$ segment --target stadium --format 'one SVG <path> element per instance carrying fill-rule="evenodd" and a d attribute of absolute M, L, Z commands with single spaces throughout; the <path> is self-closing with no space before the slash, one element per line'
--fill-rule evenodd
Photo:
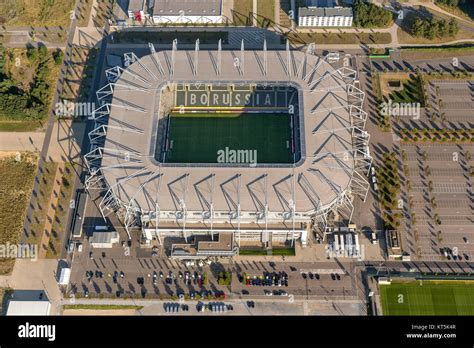
<path fill-rule="evenodd" d="M 230 256 L 238 254 L 240 247 L 251 241 L 260 242 L 265 249 L 277 245 L 294 244 L 297 239 L 305 247 L 312 232 L 325 235 L 333 220 L 350 223 L 353 209 L 352 200 L 357 195 L 365 199 L 368 188 L 366 173 L 372 162 L 368 151 L 369 134 L 364 130 L 367 115 L 362 108 L 365 95 L 358 87 L 357 72 L 344 66 L 337 69 L 309 50 L 305 52 L 290 49 L 268 50 L 265 42 L 262 50 L 245 50 L 243 40 L 240 50 L 223 50 L 219 41 L 216 50 L 201 50 L 197 40 L 195 50 L 179 50 L 176 39 L 171 50 L 158 51 L 150 44 L 150 54 L 140 57 L 132 52 L 124 54 L 124 68 L 118 66 L 105 71 L 109 83 L 96 92 L 100 107 L 92 113 L 96 128 L 89 133 L 92 150 L 84 157 L 90 173 L 86 181 L 86 188 L 102 190 L 100 209 L 105 219 L 111 213 L 118 214 L 128 233 L 133 229 L 140 227 L 143 245 L 163 244 L 167 236 L 176 241 L 170 248 L 172 257 L 190 259 L 211 256 Z"/>

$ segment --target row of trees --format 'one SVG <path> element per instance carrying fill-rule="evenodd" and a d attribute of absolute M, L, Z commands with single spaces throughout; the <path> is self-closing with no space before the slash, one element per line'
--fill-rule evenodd
<path fill-rule="evenodd" d="M 218 273 L 218 284 L 221 285 L 231 285 L 232 277 L 232 272 L 222 271 Z"/>
<path fill-rule="evenodd" d="M 387 27 L 392 24 L 394 19 L 394 15 L 389 11 L 379 6 L 375 5 L 371 3 L 367 3 L 362 0 L 354 0 L 354 25 L 358 27 L 367 28 L 376 28 Z"/>
<path fill-rule="evenodd" d="M 4 118 L 15 119 L 40 119 L 45 117 L 48 110 L 51 90 L 51 86 L 49 81 L 50 67 L 50 61 L 54 58 L 56 64 L 60 64 L 62 60 L 62 54 L 51 55 L 46 47 L 42 46 L 38 48 L 29 48 L 27 52 L 27 56 L 30 61 L 36 65 L 34 77 L 29 89 L 22 89 L 17 81 L 12 77 L 7 68 L 7 55 L 13 60 L 13 55 L 8 53 L 5 48 L 0 47 L 0 113 Z"/>
<path fill-rule="evenodd" d="M 400 192 L 400 177 L 398 171 L 397 159 L 394 152 L 388 152 L 383 154 L 382 159 L 382 165 L 378 173 L 377 178 L 379 185 L 379 198 L 382 209 L 382 218 L 384 222 L 384 226 L 386 230 L 397 230 L 400 226 L 400 221 L 402 217 L 398 199 Z"/>
<path fill-rule="evenodd" d="M 438 38 L 451 37 L 456 35 L 459 30 L 459 26 L 456 20 L 452 17 L 449 22 L 444 19 L 439 20 L 432 18 L 426 19 L 416 18 L 412 25 L 410 30 L 412 35 L 416 37 L 422 37 L 431 40 Z"/>

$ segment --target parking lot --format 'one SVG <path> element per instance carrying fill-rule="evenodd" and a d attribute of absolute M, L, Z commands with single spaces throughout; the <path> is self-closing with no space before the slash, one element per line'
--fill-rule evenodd
<path fill-rule="evenodd" d="M 428 97 L 433 107 L 434 115 L 431 119 L 433 120 L 449 122 L 472 122 L 474 119 L 474 81 L 466 80 L 430 80 L 428 84 Z"/>
<path fill-rule="evenodd" d="M 469 173 L 469 168 L 474 164 L 470 154 L 474 151 L 474 146 L 470 145 L 418 144 L 420 145 L 403 144 L 401 148 L 409 174 L 407 183 L 402 187 L 408 199 L 405 203 L 406 223 L 401 227 L 405 229 L 405 248 L 419 259 L 427 260 L 456 259 L 469 261 L 474 254 L 474 246 L 470 243 L 474 237 L 472 179 Z"/>
<path fill-rule="evenodd" d="M 282 299 L 289 296 L 302 296 L 306 297 L 325 296 L 348 298 L 358 295 L 354 283 L 348 272 L 335 262 L 323 262 L 318 266 L 308 267 L 312 263 L 267 262 L 240 260 L 224 260 L 220 263 L 205 264 L 201 267 L 197 264 L 187 266 L 184 262 L 169 259 L 165 256 L 151 257 L 149 252 L 132 245 L 130 256 L 124 255 L 124 249 L 119 245 L 111 249 L 94 249 L 85 241 L 81 252 L 75 250 L 71 275 L 71 284 L 68 291 L 78 297 L 86 297 L 95 298 L 100 297 L 113 298 L 117 297 L 150 298 L 180 298 L 200 300 L 222 299 L 234 295 L 252 298 L 267 298 L 271 296 Z M 232 271 L 232 280 L 230 285 L 220 285 L 218 279 L 221 271 Z M 243 281 L 244 275 L 248 280 Z"/>

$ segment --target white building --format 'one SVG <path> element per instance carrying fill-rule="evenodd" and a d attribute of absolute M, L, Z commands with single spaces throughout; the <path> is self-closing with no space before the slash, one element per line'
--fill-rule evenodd
<path fill-rule="evenodd" d="M 222 0 L 152 0 L 154 6 L 149 5 L 150 16 L 152 17 L 154 23 L 166 24 L 175 23 L 181 24 L 190 23 L 223 23 L 222 8 Z"/>
<path fill-rule="evenodd" d="M 91 241 L 91 246 L 94 248 L 112 248 L 114 243 L 115 244 L 119 242 L 119 236 L 117 231 L 95 231 L 92 236 Z"/>
<path fill-rule="evenodd" d="M 8 302 L 8 306 L 6 314 L 8 316 L 45 316 L 50 314 L 51 305 L 43 290 L 15 290 Z"/>
<path fill-rule="evenodd" d="M 347 7 L 322 8 L 320 7 L 300 7 L 299 10 L 299 18 L 298 22 L 299 26 L 306 27 L 348 27 L 352 26 L 353 20 L 353 16 L 352 9 Z"/>

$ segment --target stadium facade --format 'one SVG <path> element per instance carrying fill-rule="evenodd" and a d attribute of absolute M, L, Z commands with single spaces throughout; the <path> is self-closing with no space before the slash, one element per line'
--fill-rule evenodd
<path fill-rule="evenodd" d="M 96 92 L 100 107 L 92 113 L 96 128 L 89 133 L 91 149 L 85 158 L 90 174 L 86 181 L 86 188 L 104 190 L 99 207 L 104 217 L 112 213 L 119 214 L 127 230 L 140 227 L 144 244 L 162 243 L 167 236 L 184 238 L 186 244 L 173 246 L 174 256 L 185 258 L 215 255 L 235 255 L 243 241 L 261 241 L 265 246 L 277 242 L 293 242 L 299 239 L 304 247 L 312 230 L 324 235 L 328 229 L 328 216 L 349 223 L 353 214 L 352 200 L 357 195 L 365 200 L 368 189 L 366 174 L 372 163 L 368 148 L 369 136 L 365 130 L 366 114 L 363 109 L 364 92 L 358 88 L 357 72 L 347 67 L 335 69 L 322 57 L 314 55 L 309 49 L 305 52 L 291 50 L 288 43 L 284 50 L 266 50 L 266 42 L 262 50 L 245 50 L 243 41 L 240 50 L 222 50 L 220 41 L 216 50 L 200 50 L 198 41 L 194 50 L 179 50 L 176 39 L 171 50 L 158 51 L 150 44 L 150 54 L 139 58 L 132 52 L 124 55 L 127 68 L 115 67 L 105 71 L 109 83 Z M 201 95 L 207 95 L 199 106 L 210 110 L 209 90 L 222 88 L 229 94 L 250 86 L 253 92 L 270 90 L 274 97 L 271 108 L 283 108 L 294 116 L 294 147 L 300 151 L 299 158 L 292 163 L 223 163 L 169 163 L 156 156 L 157 147 L 164 145 L 160 138 L 166 136 L 166 121 L 174 108 L 192 108 L 196 105 L 179 105 L 176 90 L 201 91 Z M 247 101 L 235 106 L 241 111 L 257 107 L 260 113 L 266 105 L 256 105 Z M 286 95 L 283 104 L 277 94 L 280 87 L 298 92 Z M 204 235 L 211 243 L 199 242 L 194 249 L 186 243 L 199 240 Z M 165 151 L 170 145 L 164 141 Z"/>

